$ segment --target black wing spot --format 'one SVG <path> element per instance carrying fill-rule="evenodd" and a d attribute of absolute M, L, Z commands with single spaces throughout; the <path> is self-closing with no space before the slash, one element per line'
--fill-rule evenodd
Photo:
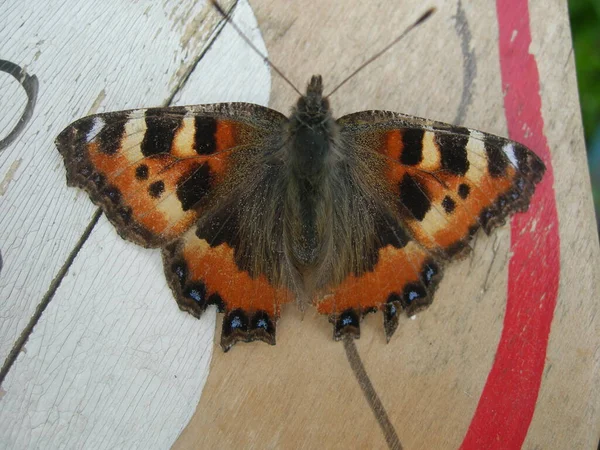
<path fill-rule="evenodd" d="M 469 195 L 470 193 L 470 189 L 469 185 L 463 183 L 459 185 L 458 190 L 458 194 L 462 199 L 466 199 Z"/>
<path fill-rule="evenodd" d="M 199 222 L 197 227 L 196 234 L 198 238 L 206 241 L 212 248 L 220 245 L 226 243 L 232 247 L 236 247 L 238 232 L 238 218 L 234 207 L 224 208 L 214 214 Z"/>
<path fill-rule="evenodd" d="M 226 353 L 237 341 L 250 341 L 250 336 L 248 332 L 249 320 L 248 315 L 241 309 L 237 309 L 225 314 L 223 321 L 221 339 L 221 346 Z"/>
<path fill-rule="evenodd" d="M 421 273 L 420 278 L 423 283 L 426 287 L 435 287 L 440 277 L 437 276 L 440 274 L 440 267 L 436 263 L 432 261 L 428 261 L 428 262 L 424 264 Z"/>
<path fill-rule="evenodd" d="M 100 150 L 102 152 L 109 155 L 114 155 L 119 149 L 121 145 L 121 141 L 125 131 L 125 125 L 128 120 L 128 114 L 123 112 L 113 113 L 109 116 L 106 116 L 106 123 L 97 136 L 97 140 L 99 144 Z"/>
<path fill-rule="evenodd" d="M 197 282 L 198 283 L 189 284 L 186 288 L 183 293 L 184 296 L 192 300 L 196 303 L 203 308 L 206 307 L 206 288 L 204 284 Z"/>
<path fill-rule="evenodd" d="M 438 143 L 441 159 L 441 165 L 443 169 L 451 173 L 459 175 L 465 175 L 469 168 L 469 162 L 466 148 L 468 141 L 468 136 L 455 134 L 437 133 L 435 138 L 437 145 Z"/>
<path fill-rule="evenodd" d="M 451 197 L 447 196 L 443 199 L 442 204 L 442 206 L 444 209 L 446 213 L 450 214 L 455 210 L 456 204 L 454 200 Z"/>
<path fill-rule="evenodd" d="M 145 164 L 141 164 L 136 168 L 135 173 L 135 175 L 136 179 L 141 181 L 146 180 L 148 179 L 149 175 L 149 170 L 147 165 Z"/>
<path fill-rule="evenodd" d="M 275 339 L 276 329 L 274 321 L 271 318 L 267 312 L 259 310 L 252 317 L 249 329 L 250 340 L 261 340 L 272 345 L 275 345 Z"/>
<path fill-rule="evenodd" d="M 209 155 L 215 152 L 216 146 L 215 134 L 217 129 L 217 122 L 214 118 L 208 117 L 195 117 L 195 150 L 200 155 Z"/>
<path fill-rule="evenodd" d="M 174 107 L 167 110 L 163 108 L 154 108 L 148 109 L 145 113 L 145 120 L 147 129 L 141 144 L 141 152 L 146 157 L 159 154 L 170 153 L 173 140 L 177 131 L 183 122 L 186 111 L 184 107 Z"/>
<path fill-rule="evenodd" d="M 402 152 L 400 156 L 400 163 L 407 165 L 415 165 L 420 163 L 423 158 L 422 145 L 424 133 L 425 131 L 421 129 L 407 129 L 402 131 L 402 144 L 403 142 Z"/>
<path fill-rule="evenodd" d="M 484 147 L 486 152 L 488 165 L 488 171 L 492 177 L 500 177 L 505 174 L 508 163 L 508 159 L 504 153 L 502 147 L 505 141 L 495 136 L 486 135 L 484 143 Z"/>
<path fill-rule="evenodd" d="M 205 163 L 195 169 L 191 175 L 184 176 L 177 184 L 177 196 L 181 203 L 184 211 L 186 211 L 192 208 L 204 198 L 210 190 L 211 186 L 211 174 L 209 166 Z"/>
<path fill-rule="evenodd" d="M 408 308 L 412 303 L 427 297 L 427 293 L 423 287 L 420 283 L 411 283 L 406 285 L 403 293 L 402 300 L 402 304 L 404 308 Z"/>
<path fill-rule="evenodd" d="M 400 184 L 400 201 L 402 204 L 417 220 L 422 221 L 432 205 L 427 194 L 426 188 L 411 176 L 407 173 L 403 178 Z"/>
<path fill-rule="evenodd" d="M 154 198 L 158 198 L 163 194 L 165 189 L 165 185 L 163 181 L 159 180 L 160 181 L 153 182 L 148 188 L 149 195 Z"/>
<path fill-rule="evenodd" d="M 360 315 L 358 311 L 354 309 L 349 309 L 342 312 L 340 315 L 333 318 L 334 326 L 334 339 L 339 340 L 347 335 L 356 338 L 360 338 Z"/>

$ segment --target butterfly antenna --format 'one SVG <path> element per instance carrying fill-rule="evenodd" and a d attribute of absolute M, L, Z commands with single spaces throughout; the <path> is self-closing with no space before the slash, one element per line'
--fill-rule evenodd
<path fill-rule="evenodd" d="M 435 12 L 436 8 L 432 7 L 423 14 L 412 24 L 405 29 L 400 35 L 389 44 L 361 65 L 353 72 L 332 90 L 326 97 L 330 97 L 332 95 L 341 87 L 364 68 L 379 58 L 383 54 L 387 51 L 402 39 L 413 29 L 425 21 Z"/>
<path fill-rule="evenodd" d="M 215 8 L 223 17 L 235 30 L 240 36 L 249 46 L 255 53 L 261 57 L 266 64 L 267 64 L 299 95 L 302 96 L 302 94 L 290 80 L 265 56 L 251 41 L 231 18 L 230 14 L 223 9 L 216 0 L 211 0 L 212 4 Z"/>

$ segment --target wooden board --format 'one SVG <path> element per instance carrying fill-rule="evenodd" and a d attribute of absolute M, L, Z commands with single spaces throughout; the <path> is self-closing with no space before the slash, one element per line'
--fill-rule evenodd
<path fill-rule="evenodd" d="M 477 236 L 471 257 L 448 268 L 432 308 L 412 320 L 404 319 L 392 341 L 385 345 L 380 314 L 367 317 L 355 347 L 332 341 L 328 321 L 310 310 L 302 317 L 293 306 L 284 309 L 275 348 L 258 343 L 236 346 L 228 355 L 213 347 L 214 312 L 197 321 L 178 311 L 165 283 L 158 254 L 121 241 L 103 218 L 94 228 L 4 382 L 0 407 L 0 447 L 132 448 L 141 447 L 166 448 L 185 426 L 174 448 L 519 448 L 592 448 L 598 441 L 598 329 L 599 257 L 582 136 L 566 4 L 532 1 L 524 12 L 522 1 L 512 0 L 499 9 L 469 4 L 438 2 L 434 17 L 342 88 L 331 100 L 336 115 L 363 109 L 387 109 L 458 123 L 524 141 L 546 157 L 552 168 L 531 222 L 514 222 L 489 237 Z M 222 32 L 206 54 L 202 53 L 218 21 L 209 21 L 204 5 L 137 3 L 127 8 L 77 3 L 32 12 L 17 2 L 4 8 L 11 13 L 0 42 L 9 42 L 10 58 L 29 54 L 23 65 L 42 79 L 38 113 L 18 141 L 0 155 L 0 186 L 9 186 L 0 198 L 1 249 L 4 262 L 0 282 L 4 303 L 0 323 L 4 355 L 9 351 L 95 211 L 86 196 L 64 186 L 64 170 L 51 140 L 68 121 L 98 107 L 112 109 L 162 104 L 177 89 L 176 103 L 244 100 L 266 103 L 270 78 L 260 60 L 231 30 Z M 260 47 L 264 38 L 269 56 L 300 89 L 313 73 L 321 73 L 330 88 L 422 14 L 426 6 L 413 0 L 390 7 L 390 2 L 324 1 L 283 2 L 251 0 L 252 11 L 240 0 L 235 16 Z M 270 105 L 287 113 L 297 97 L 275 74 Z M 61 55 L 82 54 L 93 41 L 100 56 L 84 64 L 51 64 Z M 86 32 L 93 16 L 107 38 L 68 40 L 73 31 Z M 546 290 L 544 298 L 534 298 L 526 282 L 531 273 Z M 539 244 L 532 258 L 523 257 L 520 242 Z M 24 104 L 17 87 L 11 104 Z M 515 77 L 525 67 L 524 88 Z M 523 130 L 522 111 L 532 114 Z M 526 62 L 530 51 L 537 75 Z M 45 17 L 52 26 L 35 28 Z M 25 32 L 16 27 L 27 17 Z M 188 80 L 185 75 L 200 61 Z M 532 42 L 526 43 L 529 24 Z M 44 90 L 46 78 L 54 83 Z"/>
<path fill-rule="evenodd" d="M 580 119 L 567 11 L 563 2 L 529 2 L 498 2 L 498 10 L 463 2 L 434 2 L 439 10 L 430 20 L 344 86 L 331 100 L 336 115 L 362 109 L 389 109 L 465 125 L 520 140 L 535 149 L 551 166 L 529 215 L 520 216 L 490 237 L 477 236 L 471 257 L 449 267 L 432 307 L 412 320 L 404 320 L 391 342 L 386 346 L 379 314 L 366 318 L 355 348 L 331 341 L 331 324 L 310 310 L 303 318 L 290 306 L 278 324 L 278 340 L 275 349 L 258 344 L 237 347 L 226 355 L 215 350 L 210 373 L 197 411 L 173 448 L 521 448 L 593 448 L 598 443 L 598 340 L 599 256 Z M 407 1 L 392 8 L 389 2 L 297 2 L 283 6 L 278 1 L 252 1 L 272 61 L 300 88 L 314 72 L 323 74 L 327 90 L 396 36 L 426 9 L 420 2 Z M 285 112 L 297 96 L 275 75 L 271 106 Z"/>

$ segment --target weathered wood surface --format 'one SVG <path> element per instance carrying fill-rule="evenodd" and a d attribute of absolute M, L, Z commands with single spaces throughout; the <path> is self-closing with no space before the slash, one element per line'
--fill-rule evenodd
<path fill-rule="evenodd" d="M 4 264 L 0 276 L 0 349 L 3 362 L 96 211 L 85 193 L 66 187 L 64 167 L 53 142 L 59 131 L 76 118 L 92 112 L 164 105 L 174 93 L 176 105 L 241 100 L 266 104 L 270 89 L 270 73 L 259 57 L 247 53 L 247 45 L 231 30 L 220 31 L 223 20 L 210 5 L 192 1 L 120 3 L 65 1 L 36 5 L 20 2 L 4 2 L 0 19 L 1 58 L 19 63 L 40 80 L 39 98 L 31 121 L 17 140 L 0 154 L 2 189 L 0 196 L 0 247 Z M 123 241 L 104 217 L 99 219 L 2 384 L 0 404 L 0 448 L 167 448 L 192 415 L 205 380 L 212 350 L 216 314 L 212 310 L 200 321 L 180 312 L 165 281 L 159 251 L 148 251 Z M 19 115 L 25 98 L 17 82 L 1 73 L 2 107 L 12 116 Z M 265 48 L 248 4 L 240 2 L 235 16 L 259 47 Z M 15 123 L 2 120 L 2 130 L 9 130 Z"/>
<path fill-rule="evenodd" d="M 0 446 L 7 448 L 39 447 L 92 448 L 165 448 L 187 424 L 175 448 L 384 448 L 389 445 L 355 377 L 342 344 L 331 340 L 331 324 L 310 310 L 302 318 L 292 305 L 284 309 L 275 348 L 260 343 L 236 346 L 228 355 L 213 347 L 214 312 L 197 321 L 178 311 L 165 282 L 158 252 L 141 249 L 121 240 L 102 217 L 77 257 L 2 386 L 0 409 Z M 179 87 L 176 104 L 241 100 L 266 103 L 270 78 L 259 60 L 231 30 L 222 33 L 204 57 L 200 57 L 219 19 L 202 4 L 149 2 L 128 5 L 49 3 L 43 11 L 17 2 L 4 5 L 0 37 L 5 59 L 18 61 L 41 79 L 37 111 L 23 135 L 0 155 L 0 248 L 2 252 L 0 346 L 4 359 L 95 211 L 85 195 L 65 187 L 63 165 L 51 142 L 59 130 L 73 119 L 90 111 L 161 105 Z M 598 339 L 599 257 L 583 143 L 566 6 L 561 2 L 531 1 L 529 13 L 532 32 L 531 51 L 538 66 L 545 136 L 551 149 L 560 242 L 560 286 L 537 404 L 523 448 L 593 448 L 598 441 Z M 510 257 L 510 230 L 507 225 L 490 237 L 478 236 L 470 257 L 449 267 L 432 307 L 414 320 L 404 320 L 391 342 L 386 346 L 379 313 L 364 320 L 357 352 L 403 448 L 454 448 L 462 445 L 495 359 L 504 324 Z M 499 62 L 497 12 L 493 7 L 441 2 L 434 17 L 341 89 L 331 100 L 336 115 L 364 109 L 387 109 L 459 123 L 501 135 L 508 135 Z M 330 88 L 413 21 L 426 7 L 413 0 L 391 7 L 389 2 L 329 1 L 286 2 L 251 0 L 258 27 L 244 1 L 238 3 L 236 17 L 261 46 L 264 37 L 269 56 L 301 90 L 313 73 L 321 73 Z M 270 105 L 286 113 L 296 100 L 295 94 L 274 74 Z M 10 105 L 23 104 L 18 90 L 11 86 Z M 199 64 L 185 83 L 185 72 L 200 58 Z"/>
<path fill-rule="evenodd" d="M 412 320 L 403 321 L 391 342 L 385 345 L 380 314 L 367 317 L 356 345 L 368 375 L 396 433 L 397 441 L 384 434 L 354 376 L 342 343 L 331 341 L 331 324 L 310 310 L 303 319 L 293 306 L 286 308 L 278 325 L 277 347 L 271 349 L 260 344 L 237 347 L 227 354 L 215 351 L 208 379 L 195 415 L 173 448 L 383 448 L 400 444 L 405 448 L 516 448 L 522 441 L 524 448 L 594 448 L 598 443 L 599 396 L 598 241 L 595 229 L 579 110 L 568 17 L 565 2 L 530 1 L 529 18 L 533 40 L 529 48 L 539 71 L 543 133 L 550 149 L 554 183 L 550 183 L 547 207 L 557 198 L 560 250 L 532 260 L 548 284 L 547 302 L 551 302 L 552 270 L 557 270 L 560 282 L 554 316 L 539 390 L 526 387 L 508 410 L 516 417 L 538 397 L 532 419 L 516 424 L 490 407 L 484 412 L 506 430 L 496 436 L 485 436 L 486 424 L 473 424 L 486 382 L 496 359 L 498 343 L 528 339 L 529 313 L 532 325 L 537 311 L 526 311 L 523 329 L 503 338 L 510 257 L 510 226 L 503 227 L 490 237 L 477 236 L 471 256 L 448 267 L 432 307 Z M 458 123 L 504 136 L 508 135 L 499 50 L 499 11 L 489 5 L 439 1 L 436 14 L 383 57 L 359 74 L 330 99 L 336 116 L 356 110 L 386 109 Z M 362 62 L 396 36 L 428 7 L 414 0 L 391 6 L 390 2 L 326 1 L 285 3 L 266 0 L 251 1 L 272 61 L 301 89 L 313 73 L 323 74 L 327 92 Z M 271 106 L 287 112 L 297 96 L 274 74 Z M 529 342 L 522 342 L 523 353 L 502 371 L 514 372 L 528 357 Z M 524 233 L 552 234 L 552 229 L 534 229 L 543 222 L 539 216 Z M 506 42 L 521 39 L 522 28 L 514 29 Z M 542 331 L 531 347 L 545 342 Z M 515 8 L 518 2 L 505 2 L 505 8 Z M 512 276 L 523 275 L 513 269 Z"/>

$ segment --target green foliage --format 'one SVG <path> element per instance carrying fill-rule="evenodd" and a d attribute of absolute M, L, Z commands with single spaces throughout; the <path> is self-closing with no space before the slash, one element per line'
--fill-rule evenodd
<path fill-rule="evenodd" d="M 569 0 L 569 8 L 576 64 L 577 75 L 586 141 L 589 142 L 600 123 L 600 0 Z"/>

